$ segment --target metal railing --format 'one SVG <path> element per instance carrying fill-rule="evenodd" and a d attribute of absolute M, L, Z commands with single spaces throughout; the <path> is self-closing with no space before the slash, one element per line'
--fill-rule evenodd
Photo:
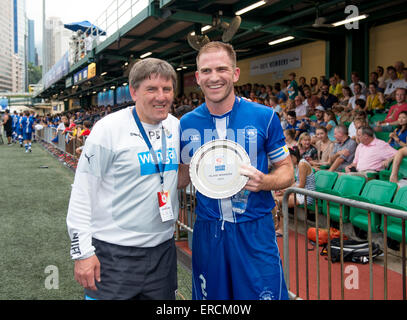
<path fill-rule="evenodd" d="M 326 229 L 330 230 L 330 212 L 329 203 L 334 202 L 340 204 L 339 231 L 340 229 L 340 248 L 341 298 L 344 299 L 344 273 L 343 236 L 343 206 L 359 208 L 367 211 L 368 221 L 368 232 L 367 230 L 369 249 L 369 273 L 370 299 L 373 300 L 373 273 L 372 240 L 371 213 L 383 214 L 383 227 L 384 281 L 384 299 L 388 299 L 388 257 L 387 234 L 387 220 L 388 216 L 402 219 L 402 240 L 401 244 L 402 254 L 402 282 L 403 300 L 406 300 L 406 267 L 405 244 L 405 220 L 407 217 L 407 212 L 382 206 L 340 197 L 332 195 L 293 187 L 286 190 L 283 197 L 282 207 L 283 215 L 283 230 L 284 234 L 283 243 L 283 250 L 284 272 L 286 283 L 290 291 L 290 267 L 289 244 L 289 231 L 288 227 L 289 223 L 288 198 L 291 194 L 301 194 L 305 196 L 304 204 L 305 216 L 304 220 L 306 232 L 308 229 L 308 218 L 307 197 L 312 197 L 315 202 L 316 251 L 317 299 L 321 299 L 320 292 L 321 283 L 320 280 L 319 229 L 320 227 L 318 217 L 320 210 L 317 199 L 319 199 L 327 201 L 327 214 L 326 218 L 327 224 Z M 299 292 L 299 286 L 298 231 L 298 222 L 297 207 L 294 207 L 295 256 L 296 292 L 297 299 Z M 331 250 L 331 239 L 328 231 L 328 242 L 327 246 L 328 256 L 328 298 L 332 300 L 332 288 L 331 277 L 332 273 Z M 308 246 L 306 243 L 305 248 L 305 264 L 306 292 L 306 299 L 310 299 L 309 290 L 309 275 Z"/>
<path fill-rule="evenodd" d="M 90 32 L 96 31 L 96 35 L 98 38 L 102 35 L 96 27 L 96 26 L 106 32 L 106 35 L 110 36 L 117 31 L 134 17 L 142 10 L 148 6 L 151 0 L 113 0 L 109 5 L 94 22 L 93 26 L 89 27 L 85 32 L 92 31 Z"/>
<path fill-rule="evenodd" d="M 35 135 L 36 139 L 48 144 L 59 150 L 62 154 L 69 155 L 73 161 L 79 160 L 76 154 L 76 149 L 84 144 L 86 137 L 83 138 L 83 142 L 76 137 L 73 137 L 67 140 L 66 137 L 66 133 L 58 132 L 56 128 L 44 127 L 43 129 L 35 131 Z M 57 141 L 54 140 L 58 137 Z"/>

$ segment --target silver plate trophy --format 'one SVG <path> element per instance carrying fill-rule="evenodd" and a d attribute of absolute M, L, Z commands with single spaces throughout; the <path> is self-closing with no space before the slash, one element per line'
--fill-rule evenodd
<path fill-rule="evenodd" d="M 221 199 L 230 197 L 238 193 L 247 183 L 248 177 L 240 174 L 240 170 L 241 164 L 250 165 L 250 159 L 244 148 L 238 144 L 230 140 L 222 140 L 218 139 L 206 143 L 199 148 L 192 157 L 190 164 L 190 173 L 191 181 L 197 190 L 205 196 L 216 199 Z"/>

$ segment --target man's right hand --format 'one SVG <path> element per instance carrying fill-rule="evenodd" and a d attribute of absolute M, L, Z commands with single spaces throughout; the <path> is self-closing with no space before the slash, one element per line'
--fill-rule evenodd
<path fill-rule="evenodd" d="M 90 257 L 82 260 L 75 260 L 74 277 L 79 284 L 86 289 L 93 290 L 97 290 L 95 283 L 95 278 L 99 282 L 101 281 L 100 276 L 100 263 L 96 255 Z"/>

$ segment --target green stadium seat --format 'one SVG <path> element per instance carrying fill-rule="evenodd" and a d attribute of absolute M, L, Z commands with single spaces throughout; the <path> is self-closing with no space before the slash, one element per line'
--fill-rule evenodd
<path fill-rule="evenodd" d="M 389 137 L 391 132 L 375 132 L 376 138 L 384 141 L 387 142 L 389 141 Z"/>
<path fill-rule="evenodd" d="M 321 170 L 315 172 L 315 174 L 316 192 L 322 192 L 322 190 L 331 190 L 333 187 L 338 177 L 338 173 L 337 172 L 333 172 Z M 315 211 L 315 200 L 313 205 L 307 205 L 307 209 L 311 211 Z M 323 206 L 322 205 L 322 201 L 320 199 L 318 203 L 319 207 Z M 300 205 L 299 207 L 304 208 L 304 205 Z"/>
<path fill-rule="evenodd" d="M 398 174 L 398 178 L 399 180 L 405 178 L 407 178 L 407 158 L 403 158 L 401 164 L 400 162 L 400 166 Z M 391 174 L 392 166 L 394 164 L 391 164 L 389 168 L 384 170 L 381 170 L 379 173 L 379 179 L 384 181 L 388 181 Z"/>
<path fill-rule="evenodd" d="M 355 195 L 359 196 L 366 182 L 365 178 L 360 176 L 346 175 L 340 175 L 337 180 L 332 190 L 326 190 L 322 192 L 341 197 L 346 197 Z M 340 204 L 334 202 L 330 202 L 330 218 L 335 221 L 340 222 Z M 349 206 L 343 206 L 342 215 L 343 221 L 344 223 L 349 222 Z M 326 217 L 327 213 L 327 201 L 323 200 L 322 212 Z"/>
<path fill-rule="evenodd" d="M 384 121 L 387 115 L 387 113 L 377 113 L 369 117 L 369 122 L 370 124 L 374 124 L 379 121 Z"/>
<path fill-rule="evenodd" d="M 390 238 L 399 242 L 402 242 L 402 220 L 399 218 L 388 216 L 387 221 L 387 236 Z M 407 211 L 407 185 L 398 190 L 392 202 L 381 203 L 381 205 L 391 208 L 396 209 Z M 384 233 L 384 215 L 382 218 L 380 229 Z M 405 233 L 407 237 L 407 235 L 407 224 Z"/>
<path fill-rule="evenodd" d="M 376 180 L 369 180 L 366 184 L 362 191 L 361 196 L 347 196 L 347 198 L 359 201 L 366 202 L 373 204 L 378 204 L 386 202 L 391 202 L 396 191 L 399 186 L 395 183 L 386 181 Z M 350 207 L 349 212 L 349 219 L 352 224 L 353 225 L 365 231 L 368 231 L 368 220 L 367 211 L 365 210 L 353 207 Z M 371 230 L 375 233 L 380 232 L 380 215 L 373 212 L 371 212 Z"/>

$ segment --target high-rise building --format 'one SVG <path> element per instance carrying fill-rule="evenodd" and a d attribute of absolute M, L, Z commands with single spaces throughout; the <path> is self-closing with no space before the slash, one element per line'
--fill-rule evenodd
<path fill-rule="evenodd" d="M 56 17 L 50 17 L 46 19 L 43 41 L 44 41 L 44 49 L 45 51 L 43 55 L 44 60 L 43 65 L 44 71 L 45 73 L 50 70 L 55 63 L 69 50 L 69 42 L 73 32 L 65 28 L 63 23 L 60 18 Z"/>
<path fill-rule="evenodd" d="M 28 57 L 28 62 L 32 63 L 33 65 L 37 65 L 36 62 L 36 57 L 35 38 L 35 27 L 34 20 L 30 20 L 29 18 L 28 23 L 28 53 L 27 51 Z"/>
<path fill-rule="evenodd" d="M 12 64 L 13 42 L 13 5 L 11 0 L 0 0 L 1 13 L 0 16 L 0 92 L 7 92 L 12 91 Z"/>
<path fill-rule="evenodd" d="M 17 63 L 13 64 L 16 68 L 12 73 L 18 72 L 22 73 L 15 75 L 20 82 L 16 89 L 20 92 L 27 90 L 27 47 L 28 27 L 26 15 L 26 0 L 13 0 L 13 52 L 21 61 Z"/>

